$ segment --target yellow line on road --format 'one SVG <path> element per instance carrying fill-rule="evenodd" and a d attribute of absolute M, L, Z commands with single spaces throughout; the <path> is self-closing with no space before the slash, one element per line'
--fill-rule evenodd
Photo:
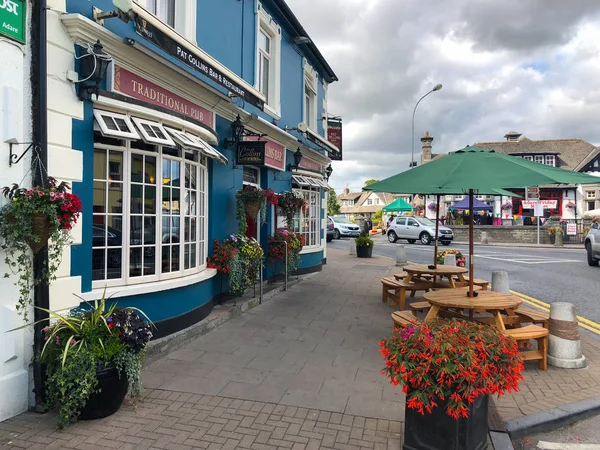
<path fill-rule="evenodd" d="M 550 304 L 546 303 L 542 301 L 518 292 L 511 290 L 511 293 L 522 298 L 524 302 L 530 305 L 548 312 L 550 311 Z M 579 321 L 579 326 L 600 335 L 600 324 L 580 316 L 576 316 Z"/>

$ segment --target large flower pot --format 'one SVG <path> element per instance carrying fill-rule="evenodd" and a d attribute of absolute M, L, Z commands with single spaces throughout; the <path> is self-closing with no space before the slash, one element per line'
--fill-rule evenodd
<path fill-rule="evenodd" d="M 88 420 L 104 418 L 117 412 L 120 408 L 127 393 L 128 387 L 128 382 L 125 375 L 119 376 L 119 371 L 114 367 L 106 367 L 104 368 L 97 368 L 96 375 L 98 380 L 97 391 L 90 396 L 79 417 L 80 420 Z"/>
<path fill-rule="evenodd" d="M 557 246 L 563 246 L 563 234 L 558 232 L 556 234 L 555 232 L 554 245 Z"/>
<path fill-rule="evenodd" d="M 368 258 L 372 257 L 372 253 L 373 247 L 369 246 L 357 246 L 356 249 L 357 257 L 362 258 Z"/>
<path fill-rule="evenodd" d="M 405 408 L 405 426 L 403 450 L 487 450 L 488 421 L 488 396 L 479 396 L 469 408 L 469 417 L 456 420 L 446 414 L 446 406 L 444 401 L 430 414 L 422 415 L 413 409 Z"/>
<path fill-rule="evenodd" d="M 254 219 L 258 216 L 260 209 L 261 204 L 259 200 L 255 200 L 257 201 L 250 202 L 245 205 L 245 211 L 248 216 Z"/>

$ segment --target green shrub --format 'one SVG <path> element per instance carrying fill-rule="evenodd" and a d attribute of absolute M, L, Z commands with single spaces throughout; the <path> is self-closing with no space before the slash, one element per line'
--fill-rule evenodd
<path fill-rule="evenodd" d="M 372 247 L 374 246 L 374 242 L 373 240 L 366 236 L 361 236 L 355 239 L 356 247 Z"/>

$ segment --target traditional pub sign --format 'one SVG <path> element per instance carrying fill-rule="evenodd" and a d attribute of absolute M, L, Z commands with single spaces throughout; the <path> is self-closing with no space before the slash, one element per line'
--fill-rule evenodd
<path fill-rule="evenodd" d="M 330 160 L 342 161 L 342 124 L 341 120 L 328 119 L 327 124 L 327 140 L 338 148 L 340 152 L 330 152 Z"/>
<path fill-rule="evenodd" d="M 286 147 L 270 138 L 265 136 L 245 136 L 238 149 L 242 148 L 242 144 L 254 142 L 261 142 L 264 146 L 264 156 L 261 163 L 237 163 L 240 165 L 259 165 L 282 171 L 286 170 L 285 162 L 286 160 Z M 238 157 L 240 152 L 238 151 Z"/>
<path fill-rule="evenodd" d="M 236 165 L 249 165 L 262 166 L 265 164 L 266 148 L 266 141 L 239 141 L 237 149 L 237 154 Z"/>

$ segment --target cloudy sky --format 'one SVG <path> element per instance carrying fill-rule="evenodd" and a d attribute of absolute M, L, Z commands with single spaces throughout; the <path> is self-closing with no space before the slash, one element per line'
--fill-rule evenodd
<path fill-rule="evenodd" d="M 600 0 L 427 0 L 287 0 L 289 4 L 341 80 L 330 87 L 329 109 L 331 114 L 342 116 L 344 121 L 344 161 L 333 163 L 334 170 L 330 183 L 338 193 L 346 186 L 358 191 L 367 178 L 381 179 L 407 169 L 411 153 L 411 116 L 416 101 L 439 82 L 444 88 L 428 96 L 418 107 L 415 122 L 415 159 L 420 160 L 421 138 L 426 130 L 434 137 L 433 153 L 441 153 L 456 150 L 474 142 L 502 140 L 507 131 L 515 130 L 532 139 L 582 138 L 596 145 L 600 145 Z"/>

